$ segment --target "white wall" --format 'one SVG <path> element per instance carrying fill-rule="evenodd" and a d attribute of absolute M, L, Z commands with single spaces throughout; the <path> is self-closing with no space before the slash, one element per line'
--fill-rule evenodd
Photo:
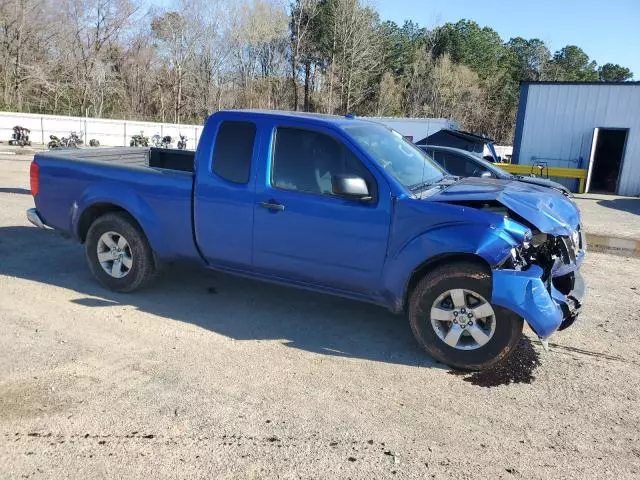
<path fill-rule="evenodd" d="M 48 143 L 50 135 L 55 135 L 59 137 L 68 136 L 70 132 L 82 133 L 81 138 L 86 143 L 95 138 L 104 146 L 128 146 L 132 135 L 138 134 L 142 131 L 150 138 L 155 134 L 171 136 L 175 146 L 181 133 L 187 137 L 187 147 L 195 150 L 202 131 L 203 125 L 187 125 L 167 124 L 126 120 L 116 120 L 93 118 L 73 117 L 5 112 L 0 112 L 0 141 L 7 142 L 11 137 L 14 126 L 19 125 L 31 130 L 30 138 L 33 143 Z"/>
<path fill-rule="evenodd" d="M 517 155 L 520 164 L 531 164 L 537 161 L 547 162 L 549 166 L 556 166 L 587 169 L 589 160 L 594 127 L 628 128 L 629 130 L 618 190 L 621 195 L 640 195 L 640 83 L 614 84 L 532 84 L 522 84 L 522 89 L 528 89 L 520 142 Z M 518 135 L 516 131 L 516 144 Z"/>

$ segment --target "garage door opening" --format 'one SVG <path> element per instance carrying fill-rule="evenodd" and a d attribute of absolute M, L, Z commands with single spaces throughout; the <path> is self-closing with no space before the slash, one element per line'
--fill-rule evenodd
<path fill-rule="evenodd" d="M 619 176 L 622 166 L 628 129 L 610 128 L 595 128 L 593 136 L 589 167 L 587 179 L 586 192 L 617 193 Z"/>

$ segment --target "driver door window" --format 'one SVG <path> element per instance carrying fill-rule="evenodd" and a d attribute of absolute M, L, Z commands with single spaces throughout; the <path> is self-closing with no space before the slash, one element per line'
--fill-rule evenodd
<path fill-rule="evenodd" d="M 373 177 L 348 148 L 331 137 L 325 134 L 308 130 L 285 127 L 279 127 L 276 132 L 273 156 L 272 185 L 277 188 L 287 190 L 294 190 L 319 195 L 333 196 L 331 179 L 332 175 L 341 174 L 353 175 L 363 178 L 367 184 L 371 195 L 376 199 L 376 186 Z"/>

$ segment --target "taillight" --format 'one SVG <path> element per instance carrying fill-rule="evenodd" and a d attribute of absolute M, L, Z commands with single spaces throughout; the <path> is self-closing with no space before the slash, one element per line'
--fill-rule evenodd
<path fill-rule="evenodd" d="M 30 167 L 30 183 L 31 193 L 33 197 L 37 196 L 39 192 L 39 168 L 38 164 L 34 161 L 32 161 Z"/>

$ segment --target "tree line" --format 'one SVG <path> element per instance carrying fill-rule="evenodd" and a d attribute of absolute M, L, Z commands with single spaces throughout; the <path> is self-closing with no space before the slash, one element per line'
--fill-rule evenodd
<path fill-rule="evenodd" d="M 0 0 L 0 110 L 200 124 L 213 111 L 226 108 L 261 108 L 375 116 L 443 117 L 458 121 L 463 128 L 508 143 L 512 138 L 521 80 L 628 81 L 634 74 L 623 66 L 607 63 L 600 66 L 579 47 L 571 44 L 553 53 L 542 40 L 517 37 L 506 41 L 494 30 L 467 19 L 429 29 L 410 20 L 401 25 L 382 19 L 374 7 L 362 0 L 295 0 L 288 4 L 281 0 L 176 0 L 162 10 L 140 0 Z"/>

